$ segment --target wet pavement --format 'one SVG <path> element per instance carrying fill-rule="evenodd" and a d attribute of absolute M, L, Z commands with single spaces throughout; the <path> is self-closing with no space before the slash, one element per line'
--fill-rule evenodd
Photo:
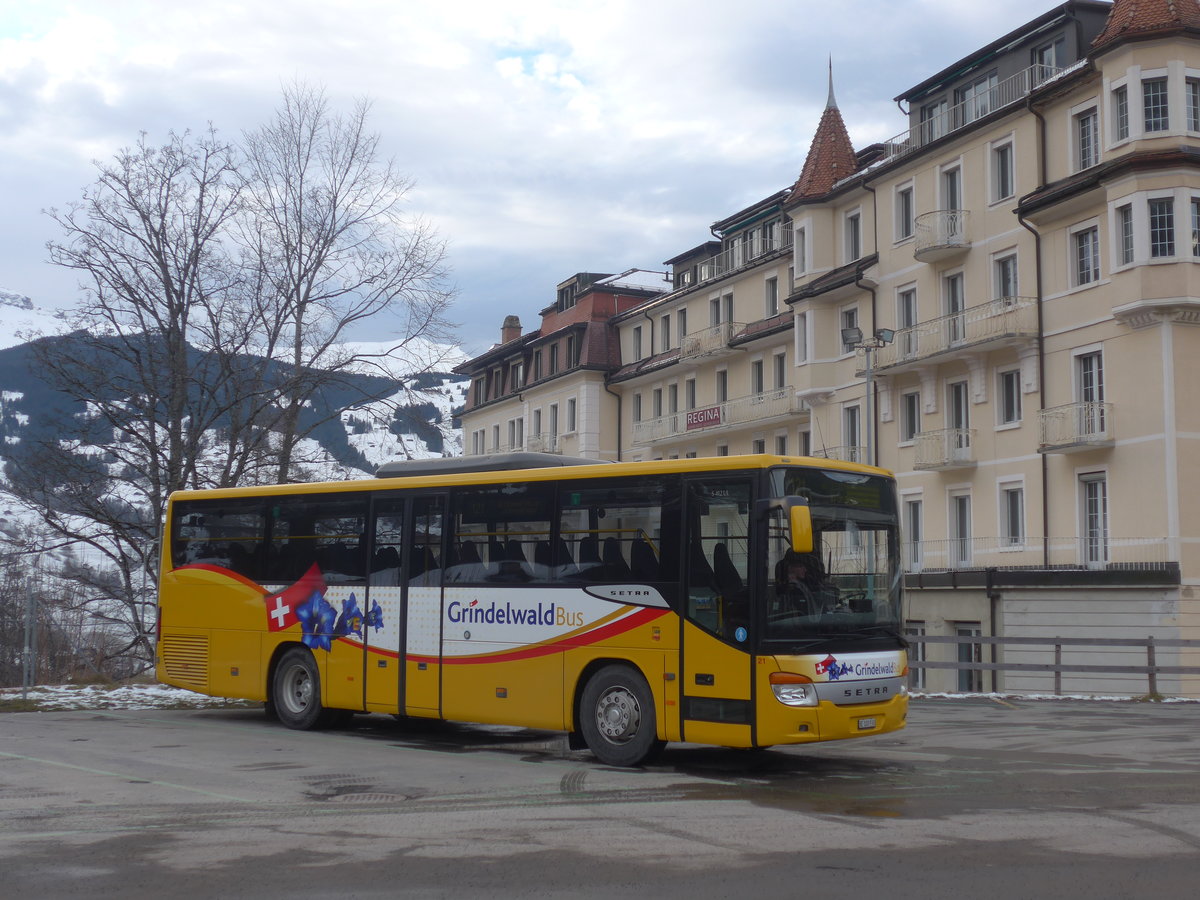
<path fill-rule="evenodd" d="M 0 892 L 44 897 L 375 896 L 656 896 L 727 897 L 754 890 L 785 896 L 815 892 L 887 892 L 889 897 L 1193 897 L 1200 868 L 1200 705 L 979 699 L 914 701 L 904 732 L 859 741 L 753 751 L 670 744 L 655 764 L 633 771 L 602 766 L 555 733 L 365 716 L 342 731 L 300 733 L 270 723 L 256 710 L 162 710 L 7 714 L 0 721 Z"/>

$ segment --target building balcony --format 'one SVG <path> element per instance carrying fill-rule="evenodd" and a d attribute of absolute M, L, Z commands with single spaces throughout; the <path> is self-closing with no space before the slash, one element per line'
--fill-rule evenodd
<path fill-rule="evenodd" d="M 962 569 L 994 569 L 1065 570 L 1101 569 L 1109 571 L 1165 571 L 1177 562 L 1170 539 L 1163 537 L 1142 538 L 1136 537 L 1119 538 L 1102 535 L 1087 537 L 1045 537 L 1016 536 L 966 537 L 903 543 L 901 547 L 902 564 L 906 572 L 935 572 Z"/>
<path fill-rule="evenodd" d="M 973 448 L 975 430 L 967 428 L 950 428 L 918 433 L 915 438 L 913 468 L 920 470 L 943 470 L 973 467 L 976 463 Z"/>
<path fill-rule="evenodd" d="M 719 253 L 699 263 L 697 269 L 697 279 L 695 284 L 677 284 L 677 287 L 690 287 L 721 278 L 738 270 L 754 264 L 773 254 L 791 249 L 793 242 L 793 232 L 791 228 L 784 228 L 780 225 L 774 238 L 765 238 L 759 233 L 755 233 L 752 240 L 738 242 Z"/>
<path fill-rule="evenodd" d="M 791 415 L 796 412 L 793 387 L 788 386 L 769 391 L 729 400 L 706 408 L 674 413 L 634 423 L 632 441 L 636 445 L 646 445 L 702 431 L 709 432 Z"/>
<path fill-rule="evenodd" d="M 945 260 L 965 252 L 971 246 L 968 234 L 969 211 L 962 209 L 947 209 L 933 211 L 916 217 L 915 224 L 914 256 L 918 261 L 927 263 Z"/>
<path fill-rule="evenodd" d="M 1069 453 L 1109 447 L 1115 443 L 1114 433 L 1113 404 L 1104 402 L 1082 401 L 1045 409 L 1039 412 L 1040 428 L 1039 453 Z"/>
<path fill-rule="evenodd" d="M 557 453 L 561 453 L 562 451 L 558 435 L 550 433 L 540 433 L 536 434 L 532 434 L 527 437 L 525 449 L 530 452 Z"/>
<path fill-rule="evenodd" d="M 940 114 L 920 122 L 917 126 L 886 141 L 884 156 L 877 165 L 889 163 L 920 150 L 924 147 L 996 111 L 1020 102 L 1038 87 L 1065 74 L 1068 70 L 1040 64 L 1035 64 L 960 103 L 948 107 Z M 1087 60 L 1080 60 L 1072 69 L 1086 64 Z"/>
<path fill-rule="evenodd" d="M 856 463 L 869 463 L 867 447 L 856 445 L 846 445 L 842 446 L 813 448 L 811 452 L 812 457 Z"/>
<path fill-rule="evenodd" d="M 745 328 L 744 323 L 730 322 L 723 322 L 702 330 L 690 333 L 681 338 L 679 358 L 684 359 L 723 355 L 732 351 L 729 345 L 731 339 Z"/>
<path fill-rule="evenodd" d="M 970 348 L 980 348 L 988 352 L 1003 346 L 1037 338 L 1037 299 L 1021 297 L 1005 297 L 896 331 L 892 342 L 872 351 L 874 371 L 895 369 L 919 364 L 938 355 L 958 352 Z M 859 350 L 858 369 L 861 376 L 865 371 L 865 350 Z"/>

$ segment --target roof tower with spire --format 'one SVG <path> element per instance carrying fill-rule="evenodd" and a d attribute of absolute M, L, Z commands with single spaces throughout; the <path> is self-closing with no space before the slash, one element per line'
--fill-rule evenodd
<path fill-rule="evenodd" d="M 801 173 L 788 198 L 789 202 L 823 196 L 829 193 L 838 181 L 854 173 L 857 168 L 855 153 L 834 95 L 832 73 L 832 64 L 830 60 L 828 99 Z"/>

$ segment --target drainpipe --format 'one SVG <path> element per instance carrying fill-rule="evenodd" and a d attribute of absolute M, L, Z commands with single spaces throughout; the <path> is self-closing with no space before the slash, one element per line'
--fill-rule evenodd
<path fill-rule="evenodd" d="M 870 463 L 875 466 L 879 465 L 878 401 L 876 385 L 873 379 L 869 379 L 867 387 L 871 394 L 869 406 L 871 417 L 870 427 L 873 437 L 869 451 L 871 456 Z M 874 253 L 878 254 L 878 214 L 877 191 L 864 181 L 862 187 L 872 194 L 873 235 Z M 870 307 L 871 313 L 871 334 L 872 340 L 878 330 L 877 313 L 877 293 L 875 288 L 869 288 L 871 299 Z M 862 288 L 861 282 L 862 271 L 856 271 L 856 286 Z M 873 353 L 874 349 L 866 352 Z M 873 359 L 868 361 L 873 363 Z"/>
<path fill-rule="evenodd" d="M 622 396 L 612 390 L 606 377 L 604 385 L 604 390 L 617 398 L 617 451 L 616 462 L 622 461 Z"/>
<path fill-rule="evenodd" d="M 1043 269 L 1041 234 L 1018 212 L 1018 223 L 1033 235 L 1035 251 L 1037 330 L 1038 401 L 1039 412 L 1046 408 L 1046 379 L 1043 301 Z M 1047 454 L 1040 452 L 1042 521 L 1043 567 L 1049 568 L 1049 556 L 1048 463 Z M 1038 140 L 1036 144 L 1038 151 L 1039 190 L 1047 184 L 1046 141 L 1045 119 L 1034 107 L 1027 97 L 1026 106 L 1038 121 Z"/>

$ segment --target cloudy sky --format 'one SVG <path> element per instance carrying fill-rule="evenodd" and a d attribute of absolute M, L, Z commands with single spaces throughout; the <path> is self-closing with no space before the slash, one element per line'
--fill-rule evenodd
<path fill-rule="evenodd" d="M 448 243 L 459 297 L 455 312 L 461 343 L 474 353 L 496 340 L 503 317 L 514 312 L 530 328 L 558 282 L 577 271 L 618 272 L 633 267 L 662 269 L 662 261 L 705 240 L 711 223 L 791 183 L 797 176 L 826 98 L 827 60 L 832 55 L 836 95 L 856 147 L 889 137 L 907 127 L 891 98 L 957 59 L 1056 5 L 1050 0 L 737 0 L 606 0 L 602 3 L 555 0 L 373 0 L 242 2 L 135 0 L 0 0 L 0 288 L 27 295 L 42 306 L 69 306 L 77 295 L 75 274 L 46 265 L 44 243 L 58 234 L 42 209 L 66 206 L 94 177 L 93 160 L 107 158 L 145 132 L 155 141 L 170 129 L 201 128 L 210 121 L 231 138 L 269 117 L 283 84 L 299 80 L 324 87 L 335 106 L 347 108 L 360 96 L 374 101 L 372 120 L 387 153 L 416 181 L 409 208 L 434 223 Z"/>

